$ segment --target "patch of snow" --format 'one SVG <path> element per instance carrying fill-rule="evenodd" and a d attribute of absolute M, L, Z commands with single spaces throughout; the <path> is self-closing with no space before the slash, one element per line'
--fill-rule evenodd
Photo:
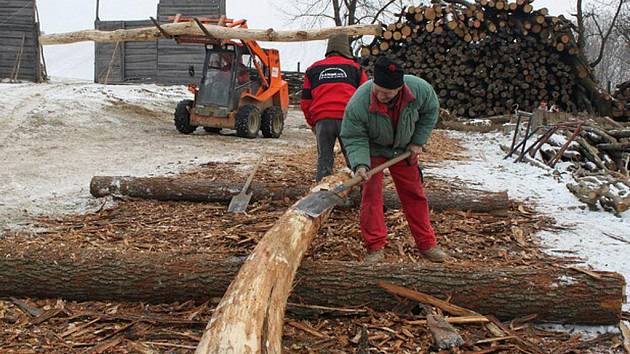
<path fill-rule="evenodd" d="M 555 171 L 543 170 L 524 163 L 513 163 L 514 158 L 503 159 L 505 153 L 499 148 L 500 144 L 509 146 L 511 137 L 500 133 L 485 134 L 452 132 L 455 138 L 461 139 L 471 158 L 469 161 L 450 161 L 438 166 L 425 169 L 426 174 L 442 178 L 462 181 L 472 187 L 495 191 L 506 190 L 511 198 L 533 203 L 538 211 L 554 217 L 559 225 L 567 226 L 571 229 L 560 231 L 543 231 L 538 233 L 542 243 L 549 253 L 561 256 L 568 251 L 573 252 L 584 259 L 586 263 L 599 270 L 615 271 L 623 274 L 626 279 L 630 280 L 630 245 L 610 237 L 605 234 L 622 237 L 630 234 L 630 211 L 626 211 L 618 217 L 604 211 L 590 211 L 587 206 L 578 200 L 565 186 L 567 182 L 573 182 L 571 174 L 564 172 L 569 163 L 559 163 Z M 626 286 L 626 293 L 630 293 L 630 287 Z M 625 304 L 623 309 L 630 309 L 629 305 Z"/>
<path fill-rule="evenodd" d="M 233 131 L 226 130 L 219 135 L 206 133 L 201 129 L 190 135 L 178 134 L 173 123 L 173 111 L 180 100 L 193 97 L 184 86 L 130 85 L 109 86 L 68 79 L 60 79 L 42 84 L 24 83 L 0 85 L 0 166 L 0 229 L 29 227 L 33 214 L 56 215 L 66 213 L 78 213 L 101 207 L 103 201 L 91 197 L 89 190 L 90 178 L 95 175 L 121 175 L 144 176 L 173 174 L 209 162 L 238 161 L 245 165 L 252 164 L 263 156 L 315 144 L 312 133 L 304 125 L 304 118 L 300 111 L 289 111 L 281 139 L 246 139 L 235 137 Z"/>
<path fill-rule="evenodd" d="M 581 338 L 586 340 L 591 339 L 606 333 L 618 334 L 621 332 L 617 326 L 594 326 L 574 325 L 552 324 L 539 324 L 534 327 L 547 331 L 559 332 L 563 332 L 571 334 L 579 334 L 583 337 Z"/>

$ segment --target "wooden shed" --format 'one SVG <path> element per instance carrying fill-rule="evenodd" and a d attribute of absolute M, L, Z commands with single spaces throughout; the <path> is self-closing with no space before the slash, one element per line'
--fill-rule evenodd
<path fill-rule="evenodd" d="M 120 83 L 155 83 L 169 85 L 182 85 L 199 82 L 201 76 L 204 57 L 204 50 L 202 46 L 196 45 L 180 45 L 170 39 L 162 39 L 155 41 L 133 42 L 123 42 L 115 44 L 96 43 L 95 48 L 95 63 L 94 78 L 95 82 L 111 84 Z M 169 23 L 169 17 L 177 14 L 193 17 L 218 17 L 225 14 L 225 0 L 160 0 L 157 9 L 157 18 L 160 23 Z M 151 20 L 127 21 L 101 21 L 97 18 L 95 28 L 104 30 L 127 29 L 131 28 L 153 26 Z M 189 72 L 195 73 L 192 77 Z"/>
<path fill-rule="evenodd" d="M 40 82 L 44 81 L 46 76 L 41 62 L 41 47 L 39 41 L 40 28 L 35 0 L 0 0 L 0 79 L 21 80 Z"/>
<path fill-rule="evenodd" d="M 95 57 L 94 82 L 109 84 L 132 83 L 153 83 L 157 82 L 157 41 L 127 41 L 129 42 L 109 43 L 95 43 Z M 98 18 L 95 22 L 95 28 L 99 30 L 110 31 L 121 29 L 127 29 L 154 26 L 150 20 L 127 21 L 99 21 Z"/>

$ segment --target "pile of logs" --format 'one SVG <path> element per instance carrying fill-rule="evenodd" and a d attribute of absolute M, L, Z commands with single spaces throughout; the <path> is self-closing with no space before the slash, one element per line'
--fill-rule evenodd
<path fill-rule="evenodd" d="M 288 83 L 289 91 L 289 97 L 291 104 L 298 104 L 301 97 L 301 93 L 303 86 L 304 72 L 284 71 L 283 70 L 282 75 L 283 79 Z"/>
<path fill-rule="evenodd" d="M 475 3 L 464 1 L 447 1 L 451 4 L 435 3 L 430 6 L 410 6 L 402 13 L 398 22 L 387 25 L 382 35 L 374 38 L 371 44 L 361 49 L 361 55 L 368 64 L 368 71 L 379 56 L 386 55 L 396 58 L 405 64 L 405 72 L 422 77 L 432 84 L 439 96 L 442 107 L 460 116 L 473 117 L 493 116 L 509 113 L 517 106 L 521 109 L 531 111 L 544 103 L 548 106 L 556 105 L 563 111 L 586 111 L 609 115 L 611 99 L 598 90 L 590 69 L 585 62 L 571 30 L 573 25 L 562 16 L 557 17 L 549 16 L 546 8 L 534 10 L 529 0 L 517 0 L 513 2 L 489 0 L 479 0 Z"/>
<path fill-rule="evenodd" d="M 528 139 L 521 141 L 520 147 L 511 150 L 520 152 L 515 161 L 528 161 L 553 167 L 562 161 L 572 162 L 571 168 L 575 183 L 568 183 L 566 187 L 583 202 L 596 210 L 598 204 L 604 209 L 618 214 L 630 209 L 630 124 L 616 122 L 606 117 L 594 119 L 578 120 L 574 119 L 560 123 L 543 125 L 549 116 L 555 115 L 537 110 L 530 118 L 530 126 L 525 130 L 530 131 Z M 531 138 L 537 131 L 541 133 L 536 140 Z"/>
<path fill-rule="evenodd" d="M 617 85 L 616 90 L 613 94 L 614 101 L 612 111 L 612 115 L 615 119 L 626 122 L 630 121 L 630 80 Z"/>

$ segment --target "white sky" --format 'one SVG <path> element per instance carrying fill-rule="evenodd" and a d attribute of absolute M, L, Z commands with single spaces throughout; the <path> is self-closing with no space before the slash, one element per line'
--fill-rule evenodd
<path fill-rule="evenodd" d="M 38 0 L 42 32 L 55 33 L 90 29 L 94 27 L 96 0 Z M 293 1 L 281 0 L 226 0 L 227 17 L 248 19 L 249 28 L 258 28 L 291 29 L 300 28 L 299 24 L 289 23 L 279 8 L 289 11 L 293 5 Z M 93 80 L 94 43 L 78 43 L 76 44 L 45 47 L 45 57 L 49 75 Z M 100 20 L 130 20 L 147 19 L 151 16 L 155 17 L 158 0 L 101 0 Z M 323 56 L 325 48 L 325 41 L 289 43 L 263 43 L 262 47 L 274 47 L 280 49 L 282 68 L 286 70 L 296 70 L 297 62 L 301 62 L 302 70 Z M 574 8 L 575 0 L 537 0 L 534 4 L 534 8 L 547 7 L 552 15 L 567 14 Z M 593 1 L 586 0 L 585 3 Z"/>

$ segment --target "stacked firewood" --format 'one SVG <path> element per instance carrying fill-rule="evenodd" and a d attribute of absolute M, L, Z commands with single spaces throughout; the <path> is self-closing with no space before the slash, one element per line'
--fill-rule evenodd
<path fill-rule="evenodd" d="M 289 89 L 289 97 L 291 104 L 298 104 L 301 97 L 301 93 L 303 86 L 304 74 L 303 72 L 283 71 L 282 74 L 283 79 L 287 82 Z"/>
<path fill-rule="evenodd" d="M 616 86 L 616 90 L 613 94 L 614 101 L 612 111 L 612 116 L 616 119 L 622 121 L 630 121 L 630 80 L 620 84 Z"/>
<path fill-rule="evenodd" d="M 605 98 L 598 89 L 578 47 L 571 29 L 573 25 L 562 16 L 549 16 L 546 8 L 535 10 L 528 0 L 518 0 L 511 2 L 500 0 L 479 0 L 475 3 L 464 1 L 435 2 L 432 6 L 410 6 L 402 13 L 398 22 L 387 25 L 382 35 L 373 39 L 371 44 L 362 48 L 361 54 L 368 63 L 368 71 L 375 60 L 381 55 L 392 56 L 404 63 L 406 72 L 424 78 L 434 86 L 443 107 L 460 116 L 479 117 L 505 114 L 511 112 L 517 106 L 521 109 L 530 111 L 542 105 L 550 106 L 555 105 L 564 111 L 596 111 Z"/>

